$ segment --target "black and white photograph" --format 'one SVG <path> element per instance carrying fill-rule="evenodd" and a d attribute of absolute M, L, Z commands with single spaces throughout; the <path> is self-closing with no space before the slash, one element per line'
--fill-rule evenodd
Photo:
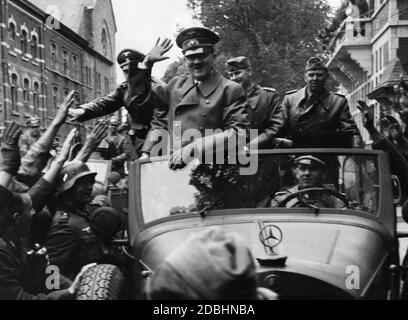
<path fill-rule="evenodd" d="M 150 319 L 258 318 L 262 306 L 273 307 L 275 303 L 264 300 L 408 300 L 408 0 L 0 0 L 0 300 L 89 300 L 154 301 L 140 305 Z"/>

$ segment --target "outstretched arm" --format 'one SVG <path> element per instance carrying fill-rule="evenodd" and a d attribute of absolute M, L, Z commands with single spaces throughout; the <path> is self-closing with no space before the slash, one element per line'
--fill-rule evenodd
<path fill-rule="evenodd" d="M 18 144 L 19 139 L 22 132 L 20 125 L 15 122 L 11 122 L 7 127 L 4 133 L 3 137 L 4 141 L 1 147 L 2 161 L 0 173 L 0 186 L 1 186 L 7 189 L 14 175 L 16 175 L 19 168 L 21 159 L 20 156 L 20 152 Z"/>
<path fill-rule="evenodd" d="M 108 125 L 104 122 L 99 122 L 94 128 L 90 134 L 88 135 L 84 145 L 78 153 L 74 160 L 72 161 L 79 161 L 85 163 L 86 163 L 91 155 L 95 150 L 101 142 L 107 135 L 108 131 Z"/>

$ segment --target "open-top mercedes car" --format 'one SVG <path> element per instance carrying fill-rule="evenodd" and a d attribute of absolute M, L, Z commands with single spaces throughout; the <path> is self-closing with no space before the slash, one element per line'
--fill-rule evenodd
<path fill-rule="evenodd" d="M 146 281 L 168 254 L 176 248 L 191 234 L 210 226 L 219 226 L 227 232 L 239 233 L 247 242 L 256 261 L 260 286 L 268 288 L 278 293 L 280 299 L 394 299 L 400 296 L 400 274 L 398 244 L 398 235 L 396 229 L 396 207 L 400 193 L 398 179 L 391 175 L 387 154 L 381 151 L 354 149 L 287 149 L 281 150 L 258 151 L 255 158 L 256 167 L 244 172 L 241 164 L 202 164 L 197 160 L 193 160 L 183 169 L 174 171 L 169 169 L 167 157 L 134 162 L 131 166 L 129 179 L 128 234 L 126 253 L 134 260 L 124 275 L 129 285 L 124 298 L 143 299 Z M 315 168 L 317 176 L 313 177 L 301 176 L 299 159 L 319 159 L 320 165 Z M 94 285 L 99 286 L 101 282 L 95 281 Z"/>

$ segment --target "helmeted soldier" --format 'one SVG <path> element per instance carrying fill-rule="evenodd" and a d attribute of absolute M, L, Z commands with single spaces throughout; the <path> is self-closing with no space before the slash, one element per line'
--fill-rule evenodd
<path fill-rule="evenodd" d="M 40 129 L 40 119 L 37 117 L 32 117 L 27 120 L 26 124 L 28 128 L 26 132 L 21 135 L 19 142 L 21 156 L 24 156 L 33 144 L 39 139 L 41 134 Z"/>
<path fill-rule="evenodd" d="M 315 57 L 308 60 L 305 70 L 305 81 L 307 85 L 303 88 L 299 90 L 289 91 L 283 99 L 282 105 L 285 116 L 285 120 L 284 135 L 288 138 L 294 140 L 294 147 L 351 147 L 352 135 L 358 135 L 358 131 L 351 117 L 347 100 L 343 95 L 331 92 L 327 89 L 325 85 L 329 75 L 327 69 L 324 65 L 322 59 Z"/>
<path fill-rule="evenodd" d="M 284 123 L 283 114 L 279 96 L 276 90 L 272 88 L 261 87 L 252 79 L 252 68 L 250 62 L 247 57 L 241 56 L 227 60 L 227 69 L 230 80 L 238 83 L 243 87 L 246 92 L 248 101 L 248 113 L 251 129 L 257 129 L 259 134 L 257 137 L 250 142 L 250 148 L 256 147 L 261 148 L 271 148 L 273 140 L 277 135 L 281 129 Z"/>
<path fill-rule="evenodd" d="M 318 207 L 337 208 L 342 208 L 346 204 L 339 199 L 344 197 L 339 193 L 333 185 L 323 184 L 322 182 L 326 163 L 317 157 L 310 155 L 306 155 L 295 158 L 295 165 L 296 177 L 298 181 L 298 185 L 283 191 L 277 192 L 272 200 L 271 205 L 273 207 L 284 207 L 288 208 L 295 207 L 308 207 L 310 204 Z"/>
<path fill-rule="evenodd" d="M 92 199 L 92 188 L 95 181 L 96 173 L 90 171 L 87 165 L 81 162 L 73 162 L 66 166 L 62 171 L 62 182 L 58 188 L 57 197 L 57 210 L 53 220 L 52 225 L 48 233 L 45 245 L 48 251 L 50 263 L 59 267 L 62 274 L 71 279 L 80 271 L 81 267 L 90 263 L 99 263 L 103 261 L 103 249 L 99 240 L 91 227 L 90 221 L 94 208 L 91 207 L 90 203 Z"/>
<path fill-rule="evenodd" d="M 170 168 L 177 169 L 186 165 L 179 159 L 184 159 L 186 155 L 190 155 L 191 150 L 195 147 L 195 143 L 191 143 L 191 136 L 182 136 L 186 131 L 192 129 L 200 133 L 201 137 L 210 136 L 214 139 L 214 144 L 224 141 L 244 130 L 248 129 L 249 125 L 247 110 L 247 101 L 245 92 L 242 87 L 220 75 L 215 69 L 215 61 L 214 46 L 219 40 L 219 36 L 208 28 L 194 27 L 183 30 L 177 37 L 176 43 L 182 50 L 190 75 L 174 77 L 167 85 L 154 85 L 147 87 L 143 94 L 137 99 L 141 105 L 145 105 L 158 103 L 166 106 L 169 110 L 167 114 L 163 113 L 157 116 L 152 123 L 153 127 L 144 145 L 143 150 L 146 156 L 151 152 L 154 145 L 159 142 L 160 136 L 156 135 L 157 131 L 168 131 L 173 139 L 173 134 L 178 132 L 180 136 L 176 134 L 170 148 L 174 151 L 170 160 Z M 165 59 L 164 55 L 171 47 L 171 41 L 166 39 L 162 44 L 157 43 L 147 56 L 144 62 L 146 79 L 148 79 L 151 67 L 154 63 Z M 223 132 L 217 135 L 208 133 L 208 129 L 214 130 L 218 129 Z M 143 83 L 150 83 L 148 80 Z"/>

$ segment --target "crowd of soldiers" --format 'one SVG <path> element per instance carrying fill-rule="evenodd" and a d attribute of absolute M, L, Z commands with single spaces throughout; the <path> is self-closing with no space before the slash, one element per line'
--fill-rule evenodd
<path fill-rule="evenodd" d="M 227 61 L 228 80 L 215 69 L 215 45 L 220 40 L 217 34 L 206 28 L 199 27 L 183 30 L 175 41 L 183 53 L 190 75 L 176 77 L 166 84 L 152 77 L 151 72 L 154 64 L 167 59 L 165 55 L 172 47 L 170 39 L 158 40 L 149 53 L 145 55 L 133 49 L 125 49 L 118 56 L 117 60 L 126 77 L 126 81 L 110 94 L 75 108 L 75 92 L 70 93 L 59 108 L 56 116 L 45 132 L 41 134 L 39 120 L 34 118 L 28 121 L 25 134 L 17 123 L 11 122 L 5 130 L 1 149 L 0 194 L 2 205 L 0 209 L 0 299 L 74 299 L 82 275 L 96 263 L 110 263 L 123 268 L 123 257 L 112 244 L 114 237 L 124 226 L 124 216 L 112 208 L 105 191 L 95 188 L 95 173 L 90 170 L 86 163 L 92 155 L 112 161 L 112 174 L 109 180 L 114 184 L 126 176 L 125 166 L 127 161 L 169 154 L 169 167 L 174 170 L 182 168 L 187 164 L 185 160 L 199 146 L 196 140 L 171 141 L 168 147 L 155 154 L 155 147 L 160 141 L 163 131 L 168 132 L 171 140 L 178 138 L 174 131 L 182 132 L 195 128 L 206 138 L 206 129 L 220 129 L 221 133 L 211 136 L 211 143 L 215 144 L 226 141 L 248 129 L 258 129 L 258 135 L 247 143 L 246 150 L 284 146 L 303 147 L 351 147 L 353 139 L 359 133 L 350 115 L 347 99 L 342 95 L 330 91 L 325 87 L 329 74 L 321 58 L 311 57 L 306 64 L 304 76 L 306 84 L 302 89 L 287 92 L 282 101 L 275 89 L 262 87 L 253 80 L 250 60 L 242 56 L 232 58 Z M 147 298 L 165 298 L 173 295 L 184 298 L 231 298 L 232 293 L 239 297 L 273 299 L 276 295 L 256 287 L 255 272 L 248 247 L 217 230 L 204 235 L 196 235 L 167 260 L 167 265 L 157 271 L 147 286 Z M 236 283 L 251 284 L 243 291 L 225 290 L 225 276 L 216 277 L 215 270 L 212 278 L 223 293 L 206 291 L 189 290 L 193 284 L 181 283 L 171 271 L 170 262 L 179 265 L 198 280 L 206 270 L 201 266 L 204 260 L 207 267 L 219 271 L 216 264 L 223 263 L 223 268 L 234 267 L 228 261 L 244 261 L 245 265 L 227 285 L 244 288 Z M 60 147 L 56 137 L 61 127 L 67 120 L 82 122 L 112 114 L 123 107 L 127 109 L 129 122 L 121 126 L 118 119 L 99 120 L 82 144 L 78 144 L 78 130 L 73 128 Z M 364 117 L 364 122 L 377 147 L 395 153 L 400 159 L 404 157 L 405 140 L 392 141 L 378 132 L 374 123 L 372 109 L 360 102 Z M 299 175 L 315 170 L 314 183 L 319 183 L 319 173 L 325 162 L 312 156 L 302 156 L 295 161 L 299 166 Z M 46 286 L 46 266 L 57 266 L 61 273 L 57 290 Z M 224 250 L 233 243 L 239 248 L 228 251 L 224 260 L 217 260 L 209 248 L 217 242 Z M 186 252 L 193 249 L 200 257 L 196 262 L 186 258 Z M 406 162 L 400 161 L 393 167 L 401 173 L 406 173 Z M 300 179 L 299 188 L 312 178 Z"/>

